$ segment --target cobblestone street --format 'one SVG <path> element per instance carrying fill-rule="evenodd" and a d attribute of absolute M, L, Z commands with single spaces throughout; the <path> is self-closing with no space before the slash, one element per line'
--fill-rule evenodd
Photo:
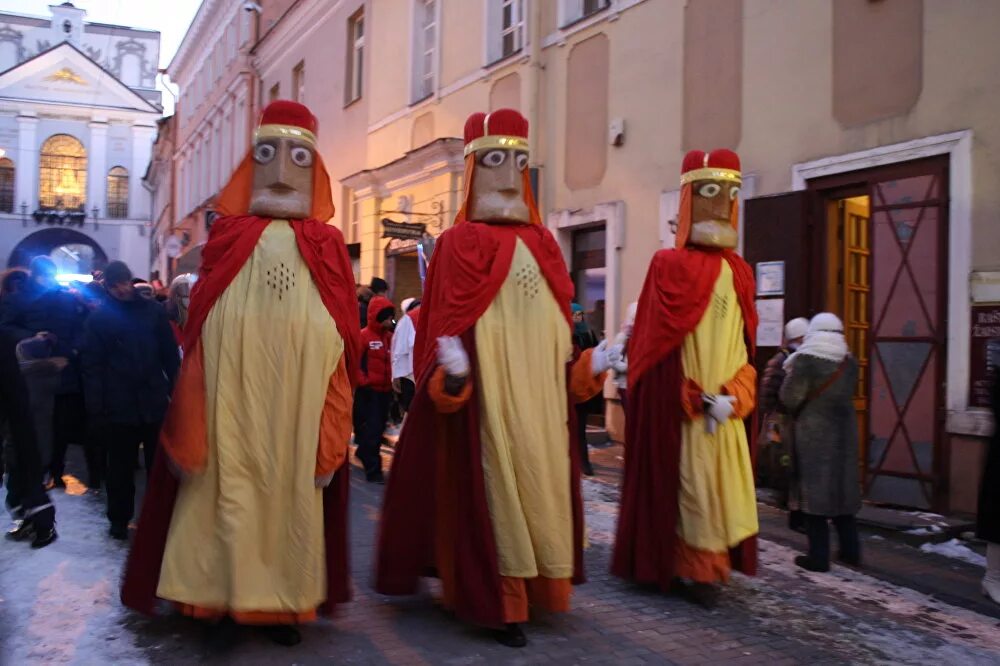
<path fill-rule="evenodd" d="M 486 632 L 453 621 L 433 603 L 433 589 L 418 597 L 393 601 L 372 593 L 369 584 L 373 545 L 382 489 L 356 478 L 352 491 L 354 602 L 343 607 L 339 617 L 304 628 L 302 645 L 288 650 L 249 630 L 235 649 L 224 653 L 212 652 L 203 626 L 176 616 L 152 621 L 125 611 L 117 600 L 117 583 L 126 548 L 107 539 L 101 499 L 72 483 L 66 493 L 57 493 L 61 539 L 49 548 L 32 553 L 22 544 L 0 542 L 0 635 L 4 664 L 34 662 L 86 664 L 178 663 L 200 661 L 249 664 L 390 663 L 394 664 L 557 663 L 746 663 L 775 665 L 798 663 L 997 663 L 1000 659 L 1000 619 L 953 606 L 919 592 L 840 567 L 825 575 L 805 573 L 791 565 L 795 550 L 765 538 L 761 547 L 761 575 L 755 579 L 736 577 L 717 610 L 708 612 L 679 599 L 635 588 L 607 575 L 617 494 L 613 469 L 602 467 L 602 475 L 585 483 L 590 540 L 587 564 L 590 581 L 576 590 L 571 614 L 538 618 L 528 627 L 530 647 L 516 652 L 495 644 Z"/>

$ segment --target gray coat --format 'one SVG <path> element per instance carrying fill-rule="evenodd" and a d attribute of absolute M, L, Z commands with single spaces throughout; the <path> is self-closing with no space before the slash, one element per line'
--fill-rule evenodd
<path fill-rule="evenodd" d="M 838 369 L 840 363 L 811 356 L 800 355 L 795 357 L 780 391 L 780 398 L 789 414 L 794 416 L 793 439 L 793 467 L 790 506 L 809 514 L 828 516 L 852 515 L 858 512 L 861 506 L 858 463 L 858 428 L 853 396 L 858 374 L 858 365 L 853 357 L 847 356 L 844 373 L 818 395 L 814 395 Z"/>

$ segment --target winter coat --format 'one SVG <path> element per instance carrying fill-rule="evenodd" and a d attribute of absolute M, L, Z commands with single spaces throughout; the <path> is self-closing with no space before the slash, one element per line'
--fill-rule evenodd
<path fill-rule="evenodd" d="M 368 325 L 362 330 L 361 337 L 362 344 L 361 373 L 361 386 L 380 392 L 388 392 L 392 390 L 392 362 L 391 357 L 392 333 L 376 321 L 377 314 L 387 308 L 393 308 L 392 303 L 385 298 L 377 295 L 369 302 L 367 311 Z"/>
<path fill-rule="evenodd" d="M 97 423 L 128 424 L 157 424 L 163 421 L 180 363 L 178 348 L 164 308 L 161 304 L 137 296 L 129 302 L 112 299 L 90 317 L 86 325 L 81 355 L 85 399 L 88 413 Z"/>
<path fill-rule="evenodd" d="M 980 488 L 977 518 L 977 526 L 976 533 L 978 537 L 995 544 L 1000 544 L 1000 427 L 998 427 L 989 441 Z M 1000 377 L 993 381 L 991 396 L 992 407 L 995 420 L 1000 418 Z M 1000 370 L 995 370 L 995 376 L 1000 375 Z"/>
<path fill-rule="evenodd" d="M 858 373 L 858 362 L 851 356 L 846 357 L 844 372 L 820 393 L 816 394 L 839 368 L 841 363 L 801 354 L 795 357 L 780 390 L 780 400 L 795 423 L 785 431 L 792 433 L 792 476 L 789 505 L 809 514 L 828 516 L 852 515 L 860 511 L 861 503 L 858 464 L 859 460 L 857 419 L 853 399 Z"/>
<path fill-rule="evenodd" d="M 82 338 L 87 311 L 81 300 L 67 290 L 60 287 L 45 289 L 32 282 L 22 291 L 14 294 L 4 300 L 0 322 L 0 328 L 13 340 L 23 340 L 43 331 L 56 335 L 56 344 L 53 355 L 64 357 L 70 361 L 61 374 L 59 394 L 80 392 L 78 353 Z"/>

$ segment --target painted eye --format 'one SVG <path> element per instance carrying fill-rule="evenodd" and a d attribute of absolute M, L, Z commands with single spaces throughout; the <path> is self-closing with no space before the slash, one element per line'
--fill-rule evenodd
<path fill-rule="evenodd" d="M 529 158 L 527 153 L 523 152 L 519 152 L 515 154 L 516 165 L 518 170 L 522 171 L 528 166 Z"/>
<path fill-rule="evenodd" d="M 707 183 L 698 188 L 698 194 L 705 198 L 713 198 L 721 192 L 721 186 L 716 183 Z"/>
<path fill-rule="evenodd" d="M 257 163 L 264 164 L 268 163 L 273 160 L 276 154 L 276 150 L 275 146 L 269 143 L 260 143 L 255 146 L 254 151 L 254 159 Z"/>
<path fill-rule="evenodd" d="M 310 167 L 313 163 L 313 155 L 312 151 L 304 147 L 293 147 L 291 151 L 291 158 L 293 163 L 300 167 Z"/>
<path fill-rule="evenodd" d="M 738 198 L 741 188 L 738 186 L 733 186 L 730 191 L 730 199 L 734 201 Z"/>
<path fill-rule="evenodd" d="M 484 166 L 494 168 L 501 166 L 506 159 L 507 153 L 503 150 L 490 150 L 484 154 L 480 160 L 480 163 Z"/>

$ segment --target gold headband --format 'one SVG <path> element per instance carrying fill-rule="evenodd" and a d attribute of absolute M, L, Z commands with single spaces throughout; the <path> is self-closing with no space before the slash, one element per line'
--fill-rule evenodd
<path fill-rule="evenodd" d="M 527 152 L 529 148 L 528 140 L 522 137 L 499 135 L 487 135 L 473 140 L 466 145 L 464 151 L 464 155 L 468 155 L 482 149 L 497 149 L 518 150 Z"/>
<path fill-rule="evenodd" d="M 687 184 L 699 180 L 719 180 L 735 182 L 741 184 L 742 180 L 740 171 L 730 169 L 715 167 L 707 167 L 689 171 L 681 175 L 681 185 Z"/>
<path fill-rule="evenodd" d="M 266 124 L 258 127 L 255 132 L 254 137 L 255 144 L 262 139 L 273 138 L 284 138 L 297 139 L 306 143 L 315 148 L 316 144 L 316 138 L 313 133 L 303 128 L 289 125 L 271 124 Z"/>

